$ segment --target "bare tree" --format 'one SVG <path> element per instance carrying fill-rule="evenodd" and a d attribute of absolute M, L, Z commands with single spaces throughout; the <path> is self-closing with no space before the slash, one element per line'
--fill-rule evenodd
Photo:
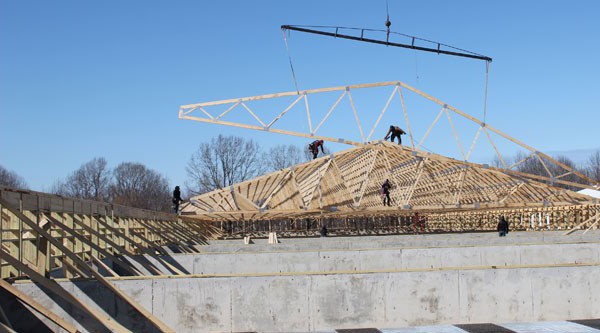
<path fill-rule="evenodd" d="M 490 163 L 491 166 L 497 168 L 504 168 L 504 164 L 501 162 L 504 161 L 504 163 L 509 163 L 506 159 L 500 160 L 500 158 L 496 155 L 494 155 L 494 156 Z M 508 164 L 507 167 L 509 166 Z"/>
<path fill-rule="evenodd" d="M 12 171 L 5 169 L 1 164 L 0 166 L 0 185 L 8 186 L 9 187 L 23 189 L 27 188 L 27 185 L 23 178 L 16 173 Z"/>
<path fill-rule="evenodd" d="M 561 180 L 575 182 L 581 182 L 579 176 L 572 174 L 568 174 L 569 171 L 549 160 L 541 157 L 541 159 L 534 155 L 528 155 L 519 151 L 510 164 L 519 163 L 515 168 L 516 171 L 552 178 L 553 177 Z M 559 155 L 552 158 L 573 170 L 577 170 L 575 163 L 569 158 L 565 156 Z M 556 183 L 546 181 L 546 183 L 557 186 L 573 190 L 577 190 L 577 187 Z"/>
<path fill-rule="evenodd" d="M 155 171 L 148 168 L 142 164 L 138 163 L 125 162 L 118 165 L 113 172 L 113 183 L 110 190 L 113 203 L 134 207 L 160 211 L 171 211 L 171 196 L 168 182 L 166 178 Z"/>
<path fill-rule="evenodd" d="M 95 158 L 84 164 L 78 169 L 68 176 L 65 182 L 58 181 L 53 185 L 52 192 L 76 198 L 96 200 L 99 201 L 109 201 L 109 190 L 112 176 L 105 157 Z"/>
<path fill-rule="evenodd" d="M 286 168 L 298 164 L 302 162 L 304 157 L 301 149 L 294 145 L 278 145 L 269 149 L 268 155 L 265 158 L 267 164 L 270 170 L 278 170 Z"/>
<path fill-rule="evenodd" d="M 191 192 L 202 193 L 221 188 L 258 176 L 265 172 L 266 168 L 260 159 L 261 154 L 259 145 L 254 140 L 246 140 L 241 137 L 220 135 L 216 138 L 211 139 L 210 143 L 201 143 L 198 150 L 193 154 L 189 161 L 186 169 L 188 174 L 188 180 L 187 184 L 188 188 Z"/>
<path fill-rule="evenodd" d="M 597 150 L 592 154 L 588 160 L 587 167 L 585 168 L 585 172 L 588 177 L 593 180 L 600 182 L 600 150 Z"/>

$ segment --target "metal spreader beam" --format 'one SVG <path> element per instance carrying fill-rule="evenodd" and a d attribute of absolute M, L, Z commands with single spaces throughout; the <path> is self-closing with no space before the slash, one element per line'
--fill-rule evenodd
<path fill-rule="evenodd" d="M 414 45 L 416 37 L 408 36 L 412 38 L 412 44 L 407 44 L 391 42 L 387 40 L 381 40 L 364 37 L 364 31 L 375 31 L 371 29 L 357 29 L 361 31 L 361 36 L 356 36 L 341 34 L 337 31 L 344 28 L 336 28 L 336 33 L 319 30 L 310 29 L 291 25 L 282 25 L 281 30 L 290 30 L 339 38 L 359 41 L 390 46 L 412 49 L 422 51 L 470 58 L 484 60 L 488 62 L 492 62 L 492 58 L 467 51 L 466 52 L 452 51 L 442 49 L 441 47 L 447 45 L 440 43 L 429 41 L 431 43 L 437 44 L 437 48 L 432 48 Z"/>

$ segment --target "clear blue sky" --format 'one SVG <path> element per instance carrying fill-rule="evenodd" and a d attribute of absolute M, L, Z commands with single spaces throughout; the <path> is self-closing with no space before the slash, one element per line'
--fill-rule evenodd
<path fill-rule="evenodd" d="M 48 190 L 55 180 L 64 178 L 83 163 L 97 156 L 106 157 L 112 167 L 123 161 L 140 162 L 166 175 L 173 185 L 185 183 L 185 165 L 199 144 L 221 133 L 252 137 L 266 148 L 278 143 L 306 144 L 304 139 L 178 120 L 178 105 L 214 100 L 294 90 L 280 24 L 305 24 L 384 28 L 386 1 L 12 1 L 0 0 L 0 164 L 20 174 L 35 190 Z M 600 148 L 599 66 L 597 58 L 600 53 L 600 1 L 407 1 L 389 0 L 392 30 L 431 39 L 494 57 L 491 67 L 487 123 L 545 152 Z M 303 89 L 393 80 L 401 80 L 471 114 L 482 117 L 485 65 L 480 61 L 424 53 L 292 32 L 289 42 L 300 85 Z M 351 127 L 354 121 L 350 113 L 338 123 L 340 128 Z M 373 101 L 379 111 L 387 96 Z M 439 108 L 433 108 L 428 118 L 431 122 Z M 481 151 L 480 159 L 490 156 Z"/>

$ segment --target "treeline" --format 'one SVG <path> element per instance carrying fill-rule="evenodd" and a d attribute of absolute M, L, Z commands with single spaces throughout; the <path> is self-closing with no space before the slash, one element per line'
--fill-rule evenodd
<path fill-rule="evenodd" d="M 207 142 L 201 143 L 196 151 L 191 156 L 186 166 L 187 178 L 184 189 L 189 196 L 227 187 L 240 182 L 257 177 L 269 172 L 286 168 L 311 159 L 311 153 L 305 148 L 292 145 L 278 145 L 265 150 L 254 140 L 240 137 L 219 135 Z M 171 199 L 173 187 L 165 176 L 139 163 L 127 162 L 120 163 L 113 169 L 109 168 L 106 158 L 98 157 L 82 165 L 63 180 L 58 180 L 52 185 L 51 193 L 77 198 L 94 200 L 159 211 L 171 211 Z M 491 163 L 495 166 L 500 167 L 516 165 L 513 170 L 539 175 L 548 176 L 547 167 L 554 176 L 563 180 L 579 182 L 579 178 L 572 174 L 562 175 L 566 173 L 551 163 L 542 164 L 537 157 L 526 158 L 526 154 L 520 153 L 515 156 L 504 160 L 504 164 L 497 158 Z M 584 165 L 578 166 L 566 156 L 555 156 L 556 160 L 581 172 L 593 180 L 600 182 L 600 149 L 591 155 Z M 14 172 L 6 169 L 0 165 L 0 185 L 23 189 L 27 189 L 27 184 L 23 178 Z M 330 154 L 329 150 L 325 147 L 325 154 Z"/>
<path fill-rule="evenodd" d="M 197 151 L 193 153 L 186 167 L 187 177 L 186 187 L 191 194 L 197 194 L 227 187 L 245 180 L 251 179 L 269 172 L 286 168 L 312 159 L 312 155 L 306 148 L 302 148 L 292 145 L 278 145 L 267 150 L 263 149 L 258 143 L 251 139 L 245 139 L 241 137 L 220 135 L 209 142 L 201 143 Z M 325 154 L 329 154 L 329 150 L 325 147 Z"/>
<path fill-rule="evenodd" d="M 514 166 L 513 170 L 526 173 L 548 177 L 550 177 L 549 172 L 557 179 L 580 183 L 582 180 L 576 175 L 568 172 L 561 167 L 543 158 L 539 158 L 535 155 L 527 154 L 520 152 L 513 157 L 505 159 L 503 165 L 497 156 L 492 162 L 493 166 L 501 168 Z M 568 157 L 561 155 L 551 157 L 557 161 L 570 168 L 583 174 L 592 180 L 600 183 L 600 150 L 597 150 L 587 159 L 583 165 L 577 165 Z M 555 184 L 553 185 L 573 190 L 579 190 L 579 188 L 561 184 Z"/>
<path fill-rule="evenodd" d="M 310 154 L 297 146 L 289 145 L 279 145 L 266 150 L 253 140 L 235 136 L 219 136 L 201 144 L 188 161 L 186 169 L 187 173 L 186 187 L 188 196 L 221 188 L 256 177 L 268 172 L 289 167 L 310 159 Z M 103 157 L 97 157 L 83 164 L 77 169 L 67 175 L 65 179 L 55 181 L 51 188 L 50 193 L 76 198 L 107 202 L 145 209 L 161 211 L 172 211 L 171 196 L 174 187 L 164 175 L 140 163 L 128 162 L 121 163 L 114 168 L 109 168 L 107 160 Z M 27 190 L 27 184 L 21 176 L 0 166 L 0 185 Z"/>
<path fill-rule="evenodd" d="M 126 162 L 121 163 L 113 169 L 109 168 L 106 158 L 98 157 L 82 165 L 64 180 L 56 181 L 52 187 L 51 192 L 57 194 L 77 198 L 101 201 L 151 210 L 166 211 L 170 210 L 170 199 L 171 195 L 169 183 L 166 177 L 140 163 Z"/>
<path fill-rule="evenodd" d="M 0 185 L 16 188 L 22 189 L 26 189 L 28 186 L 24 179 L 19 175 L 15 172 L 7 169 L 0 165 Z"/>

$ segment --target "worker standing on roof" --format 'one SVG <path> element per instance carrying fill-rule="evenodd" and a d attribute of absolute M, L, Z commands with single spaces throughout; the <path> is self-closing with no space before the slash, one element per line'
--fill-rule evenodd
<path fill-rule="evenodd" d="M 313 159 L 316 159 L 318 154 L 319 147 L 320 147 L 323 154 L 324 154 L 324 141 L 322 140 L 316 140 L 310 144 L 309 145 L 309 149 L 310 151 L 313 155 Z"/>
<path fill-rule="evenodd" d="M 385 207 L 386 203 L 386 199 L 387 201 L 387 206 L 391 206 L 390 191 L 390 190 L 392 186 L 389 180 L 390 179 L 386 179 L 384 183 L 382 185 L 381 191 L 383 199 L 383 203 Z"/>
<path fill-rule="evenodd" d="M 174 191 L 173 192 L 173 196 L 172 201 L 174 205 L 174 210 L 175 214 L 178 214 L 179 212 L 179 206 L 182 201 L 183 203 L 183 199 L 181 197 L 180 187 L 178 186 L 176 186 Z"/>
<path fill-rule="evenodd" d="M 386 140 L 391 137 L 391 142 L 394 142 L 394 140 L 397 136 L 398 140 L 398 144 L 402 145 L 401 136 L 401 135 L 405 135 L 407 133 L 399 127 L 397 126 L 391 125 L 384 139 L 385 140 Z"/>

